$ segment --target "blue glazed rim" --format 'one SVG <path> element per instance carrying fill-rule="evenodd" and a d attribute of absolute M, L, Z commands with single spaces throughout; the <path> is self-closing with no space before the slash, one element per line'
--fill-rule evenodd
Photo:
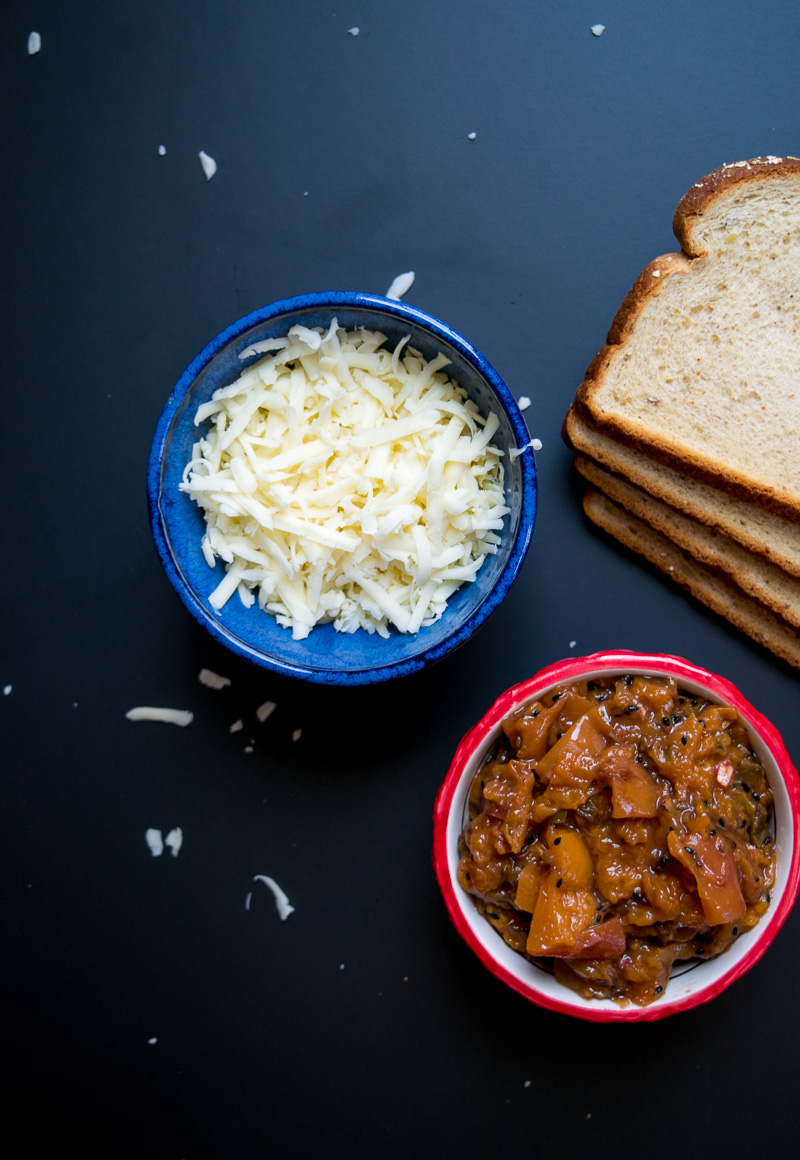
<path fill-rule="evenodd" d="M 255 664 L 274 672 L 320 684 L 347 686 L 372 684 L 411 674 L 433 664 L 468 641 L 503 601 L 520 569 L 529 547 L 536 517 L 538 493 L 534 453 L 529 449 L 520 458 L 522 479 L 519 523 L 506 565 L 490 592 L 467 620 L 446 639 L 412 657 L 382 665 L 349 671 L 305 667 L 265 654 L 229 633 L 214 619 L 183 578 L 170 549 L 160 503 L 162 464 L 167 437 L 174 417 L 199 374 L 224 347 L 254 326 L 297 311 L 345 307 L 377 311 L 419 326 L 454 347 L 488 383 L 503 406 L 519 448 L 525 446 L 531 439 L 519 408 L 504 381 L 477 348 L 442 321 L 403 302 L 363 292 L 337 291 L 311 293 L 277 301 L 239 319 L 215 336 L 191 362 L 171 392 L 155 430 L 148 461 L 147 488 L 151 529 L 158 554 L 166 575 L 186 608 L 206 631 L 224 647 Z"/>

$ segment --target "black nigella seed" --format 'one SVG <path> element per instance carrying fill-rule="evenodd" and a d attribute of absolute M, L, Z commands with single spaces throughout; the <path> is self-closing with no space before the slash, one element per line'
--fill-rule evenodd
<path fill-rule="evenodd" d="M 489 912 L 487 910 L 487 916 L 492 919 L 497 920 L 499 919 L 499 915 L 495 913 Z"/>
<path fill-rule="evenodd" d="M 556 693 L 558 694 L 553 695 L 552 700 L 553 703 L 557 702 L 560 698 L 561 697 L 561 693 Z"/>
<path fill-rule="evenodd" d="M 665 866 L 668 864 L 669 858 L 666 856 L 661 858 L 659 863 L 661 866 Z"/>
<path fill-rule="evenodd" d="M 656 985 L 655 990 L 655 994 L 659 994 L 663 991 L 663 987 L 660 985 Z"/>
<path fill-rule="evenodd" d="M 557 837 L 559 838 L 554 839 L 554 845 L 558 845 L 561 841 L 562 840 L 561 837 Z"/>
<path fill-rule="evenodd" d="M 561 732 L 557 733 L 557 740 L 559 740 L 565 735 Z"/>
<path fill-rule="evenodd" d="M 628 687 L 629 687 L 633 686 L 634 680 L 633 676 L 629 676 L 625 678 L 625 682 Z"/>
<path fill-rule="evenodd" d="M 758 802 L 759 800 L 760 802 L 760 796 L 757 792 L 753 791 L 752 794 L 753 799 Z"/>
<path fill-rule="evenodd" d="M 682 744 L 685 745 L 687 744 L 687 735 L 682 735 L 681 740 Z"/>
<path fill-rule="evenodd" d="M 672 718 L 672 723 L 674 724 L 678 724 L 682 720 L 681 716 L 677 715 L 673 715 Z"/>
<path fill-rule="evenodd" d="M 714 829 L 710 829 L 709 832 L 709 836 L 713 836 L 716 834 L 716 830 Z"/>
<path fill-rule="evenodd" d="M 734 926 L 732 932 L 734 936 L 738 935 L 738 927 Z"/>
<path fill-rule="evenodd" d="M 562 884 L 563 879 L 559 877 L 556 884 L 557 888 L 560 888 Z"/>
<path fill-rule="evenodd" d="M 662 719 L 662 723 L 665 727 L 669 726 L 670 722 L 670 721 L 669 717 L 663 717 Z"/>

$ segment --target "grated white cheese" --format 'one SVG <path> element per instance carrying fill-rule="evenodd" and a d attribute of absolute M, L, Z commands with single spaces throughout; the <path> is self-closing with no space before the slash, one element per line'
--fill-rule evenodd
<path fill-rule="evenodd" d="M 202 668 L 197 676 L 200 683 L 213 689 L 218 690 L 231 685 L 231 681 L 229 678 L 222 676 L 206 668 Z"/>
<path fill-rule="evenodd" d="M 148 1039 L 148 1045 L 154 1045 L 158 1043 L 157 1037 L 152 1037 Z"/>
<path fill-rule="evenodd" d="M 209 155 L 205 151 L 201 150 L 198 155 L 201 165 L 207 181 L 211 180 L 217 170 L 217 162 Z"/>
<path fill-rule="evenodd" d="M 411 287 L 415 279 L 415 273 L 411 270 L 395 277 L 386 293 L 387 298 L 395 300 L 400 300 Z"/>
<path fill-rule="evenodd" d="M 527 409 L 531 406 L 531 399 L 526 396 L 521 396 L 518 401 L 519 410 L 523 411 Z"/>
<path fill-rule="evenodd" d="M 471 131 L 468 135 L 468 139 L 470 140 L 474 140 L 477 138 L 477 134 L 475 131 Z"/>
<path fill-rule="evenodd" d="M 159 156 L 165 156 L 167 151 L 165 146 L 163 144 L 158 146 L 158 150 L 157 151 Z"/>
<path fill-rule="evenodd" d="M 302 729 L 298 729 L 294 730 L 292 734 L 292 741 L 296 742 L 300 740 L 302 736 Z"/>
<path fill-rule="evenodd" d="M 2 691 L 4 696 L 9 696 L 12 691 L 12 684 L 8 684 L 4 686 Z"/>
<path fill-rule="evenodd" d="M 605 26 L 599 23 L 591 26 L 591 30 L 592 34 L 596 37 L 600 37 L 605 30 Z"/>
<path fill-rule="evenodd" d="M 148 828 L 145 833 L 145 840 L 152 856 L 157 857 L 163 853 L 164 846 L 160 829 Z"/>
<path fill-rule="evenodd" d="M 31 31 L 28 38 L 27 45 L 27 54 L 32 55 L 37 54 L 41 49 L 42 42 L 40 33 L 37 31 Z"/>
<path fill-rule="evenodd" d="M 181 827 L 176 827 L 167 834 L 164 840 L 164 845 L 170 848 L 173 857 L 177 857 L 183 843 L 183 835 Z"/>
<path fill-rule="evenodd" d="M 509 459 L 512 461 L 516 459 L 523 454 L 526 450 L 531 449 L 535 451 L 541 450 L 542 446 L 542 442 L 537 438 L 533 438 L 521 448 L 514 448 L 509 450 Z"/>
<path fill-rule="evenodd" d="M 191 711 L 145 706 L 132 708 L 125 714 L 126 718 L 134 722 L 143 721 L 152 721 L 170 723 L 182 727 L 188 726 L 193 721 L 193 715 Z"/>
<path fill-rule="evenodd" d="M 344 333 L 334 319 L 326 332 L 293 325 L 286 336 L 249 345 L 238 357 L 263 356 L 197 410 L 195 424 L 210 423 L 194 447 L 180 487 L 205 511 L 206 531 L 200 547 L 210 568 L 221 558 L 227 570 L 208 600 L 218 610 L 236 593 L 246 608 L 256 603 L 301 640 L 319 623 L 333 623 L 337 632 L 364 630 L 388 637 L 390 625 L 410 634 L 439 620 L 452 593 L 474 578 L 487 555 L 495 553 L 508 509 L 504 502 L 502 452 L 490 442 L 500 424 L 496 415 L 483 416 L 464 391 L 442 371 L 449 361 L 441 354 L 428 362 L 403 339 L 393 351 L 381 348 L 386 336 L 363 329 Z"/>
<path fill-rule="evenodd" d="M 235 733 L 241 731 L 243 728 L 243 719 L 239 719 L 230 725 L 229 730 L 230 733 Z"/>
<path fill-rule="evenodd" d="M 255 875 L 253 881 L 261 881 L 270 889 L 274 897 L 278 913 L 281 920 L 288 918 L 290 914 L 294 913 L 295 908 L 290 905 L 288 898 L 284 892 L 272 878 L 262 875 Z"/>
<path fill-rule="evenodd" d="M 348 31 L 351 36 L 358 36 L 360 32 L 360 28 L 356 26 L 349 28 Z"/>
<path fill-rule="evenodd" d="M 275 702 L 269 700 L 260 705 L 256 710 L 256 715 L 259 722 L 263 724 L 274 711 L 277 706 Z"/>

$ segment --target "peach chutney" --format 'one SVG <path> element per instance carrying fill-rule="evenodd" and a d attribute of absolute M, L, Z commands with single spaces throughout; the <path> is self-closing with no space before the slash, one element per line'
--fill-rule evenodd
<path fill-rule="evenodd" d="M 473 781 L 458 873 L 460 885 L 473 896 L 479 910 L 513 949 L 552 968 L 556 979 L 582 996 L 648 1005 L 664 991 L 675 962 L 717 956 L 760 920 L 768 908 L 776 871 L 772 801 L 766 773 L 737 711 L 681 689 L 673 679 L 628 675 L 570 682 L 519 708 L 503 722 L 500 741 Z"/>

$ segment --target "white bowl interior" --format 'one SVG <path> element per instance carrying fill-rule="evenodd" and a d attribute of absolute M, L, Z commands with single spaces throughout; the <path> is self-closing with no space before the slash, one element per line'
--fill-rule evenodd
<path fill-rule="evenodd" d="M 457 880 L 460 835 L 468 814 L 468 796 L 474 777 L 495 745 L 501 730 L 499 723 L 480 748 L 473 753 L 456 788 L 447 823 L 447 863 L 453 889 L 463 915 L 475 938 L 489 955 L 526 988 L 544 997 L 581 1009 L 620 1011 L 620 1007 L 612 1000 L 585 999 L 558 983 L 551 974 L 512 949 L 477 910 L 471 897 L 462 889 Z M 769 910 L 755 928 L 740 935 L 729 949 L 715 959 L 680 964 L 657 1003 L 661 1006 L 693 996 L 712 987 L 733 969 L 751 949 L 755 940 L 760 940 L 776 921 L 779 900 L 786 889 L 794 848 L 791 803 L 777 764 L 764 738 L 742 713 L 754 748 L 763 763 L 774 798 L 777 862 L 777 873 Z M 601 668 L 580 674 L 582 679 L 627 675 L 658 676 L 658 670 L 631 666 L 616 670 Z M 680 688 L 719 703 L 719 697 L 705 686 L 680 677 Z M 558 680 L 526 694 L 509 711 L 543 695 L 565 681 Z"/>

